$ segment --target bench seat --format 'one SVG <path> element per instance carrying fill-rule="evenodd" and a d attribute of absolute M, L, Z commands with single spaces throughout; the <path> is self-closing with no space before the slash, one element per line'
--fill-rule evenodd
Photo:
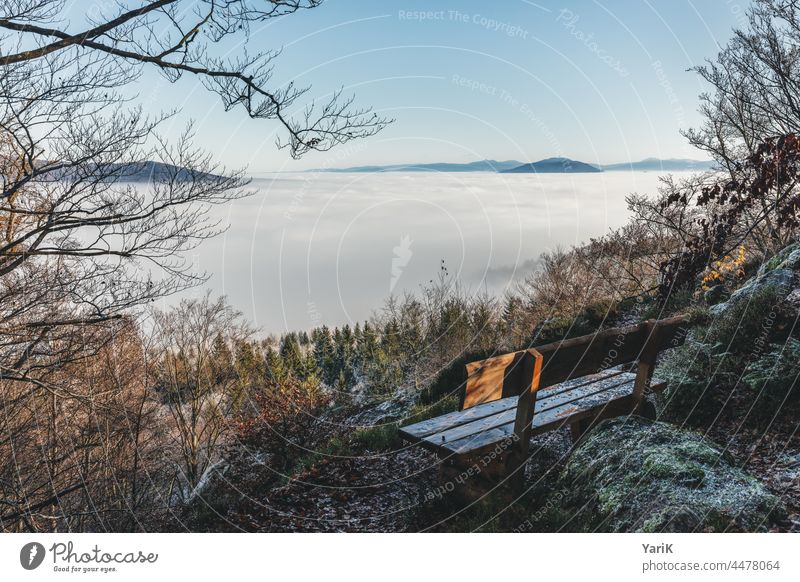
<path fill-rule="evenodd" d="M 465 410 L 450 413 L 401 428 L 400 432 L 402 437 L 437 453 L 442 457 L 478 454 L 514 437 L 514 429 L 518 397 L 512 396 L 473 406 Z M 555 429 L 601 413 L 606 407 L 618 404 L 629 404 L 633 391 L 636 374 L 618 369 L 611 369 L 602 372 L 577 378 L 541 389 L 537 393 L 531 428 L 532 435 Z M 651 390 L 658 391 L 667 384 L 654 378 L 651 384 Z"/>

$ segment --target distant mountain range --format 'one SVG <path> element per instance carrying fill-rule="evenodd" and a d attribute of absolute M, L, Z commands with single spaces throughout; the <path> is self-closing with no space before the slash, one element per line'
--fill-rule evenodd
<path fill-rule="evenodd" d="M 501 173 L 595 173 L 604 171 L 600 168 L 583 162 L 577 161 L 562 157 L 554 157 L 527 164 L 523 164 L 513 168 L 501 171 Z"/>
<path fill-rule="evenodd" d="M 315 172 L 341 172 L 364 173 L 391 172 L 420 172 L 424 171 L 443 172 L 501 172 L 519 166 L 522 162 L 515 160 L 500 161 L 492 160 L 481 160 L 476 162 L 464 163 L 436 163 L 402 164 L 374 166 L 360 166 L 345 168 L 312 169 L 308 171 Z"/>
<path fill-rule="evenodd" d="M 640 161 L 602 165 L 595 165 L 563 157 L 554 157 L 527 164 L 516 160 L 499 161 L 495 160 L 483 160 L 466 163 L 426 163 L 360 166 L 343 168 L 312 169 L 308 172 L 361 173 L 400 172 L 486 172 L 509 173 L 594 173 L 606 171 L 703 171 L 713 168 L 713 162 L 685 159 L 666 159 L 648 158 Z"/>
<path fill-rule="evenodd" d="M 686 159 L 677 159 L 675 158 L 667 159 L 648 158 L 637 162 L 621 163 L 602 165 L 603 170 L 608 171 L 681 171 L 691 170 L 702 171 L 713 169 L 715 162 Z"/>

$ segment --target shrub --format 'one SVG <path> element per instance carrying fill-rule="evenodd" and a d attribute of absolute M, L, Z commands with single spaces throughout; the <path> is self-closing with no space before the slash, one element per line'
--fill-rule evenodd
<path fill-rule="evenodd" d="M 377 350 L 372 354 L 373 358 L 362 365 L 365 384 L 369 387 L 370 393 L 377 395 L 391 395 L 404 380 L 403 370 L 399 362 L 390 358 L 386 353 L 381 350 Z"/>
<path fill-rule="evenodd" d="M 685 287 L 682 287 L 672 291 L 663 301 L 654 301 L 650 302 L 644 315 L 644 319 L 659 319 L 680 313 L 693 305 L 693 299 L 694 295 L 693 290 Z"/>
<path fill-rule="evenodd" d="M 396 449 L 401 444 L 398 433 L 398 425 L 395 423 L 381 425 L 357 430 L 353 434 L 353 442 L 368 450 L 377 451 L 388 451 Z"/>
<path fill-rule="evenodd" d="M 669 351 L 659 364 L 654 376 L 667 382 L 667 387 L 658 399 L 660 417 L 676 422 L 694 425 L 706 424 L 720 413 L 738 377 L 735 357 L 728 353 L 716 354 L 710 345 L 689 339 L 684 345 Z"/>
<path fill-rule="evenodd" d="M 235 443 L 246 450 L 267 451 L 271 453 L 271 467 L 281 473 L 290 470 L 307 451 L 317 448 L 331 439 L 329 427 L 318 421 L 321 411 L 325 409 L 331 398 L 321 390 L 319 384 L 313 381 L 301 381 L 291 375 L 280 381 L 271 379 L 253 394 L 249 402 L 235 422 Z"/>
<path fill-rule="evenodd" d="M 522 346 L 526 347 L 546 344 L 593 333 L 605 327 L 609 320 L 613 320 L 617 313 L 616 305 L 611 302 L 597 302 L 587 306 L 575 315 L 556 315 L 545 320 L 536 326 L 528 346 Z"/>
<path fill-rule="evenodd" d="M 702 279 L 702 283 L 701 287 L 703 291 L 708 291 L 713 286 L 732 282 L 745 276 L 745 266 L 747 262 L 747 258 L 744 245 L 740 245 L 733 255 L 727 255 L 711 263 L 707 268 Z"/>
<path fill-rule="evenodd" d="M 288 469 L 283 479 L 282 485 L 304 473 L 319 462 L 328 459 L 332 457 L 347 456 L 351 454 L 351 450 L 348 441 L 340 437 L 335 436 L 316 447 L 313 451 L 294 458 L 292 464 Z"/>
<path fill-rule="evenodd" d="M 715 351 L 729 351 L 740 355 L 752 354 L 760 345 L 785 338 L 785 325 L 789 317 L 782 304 L 782 297 L 774 287 L 764 287 L 755 291 L 749 298 L 735 302 L 708 329 L 707 341 L 715 345 Z"/>
<path fill-rule="evenodd" d="M 748 392 L 753 405 L 749 416 L 758 423 L 769 422 L 785 405 L 795 403 L 800 400 L 800 388 L 798 384 L 800 377 L 800 341 L 790 338 L 784 345 L 773 344 L 769 352 L 754 362 L 747 366 L 742 384 Z"/>

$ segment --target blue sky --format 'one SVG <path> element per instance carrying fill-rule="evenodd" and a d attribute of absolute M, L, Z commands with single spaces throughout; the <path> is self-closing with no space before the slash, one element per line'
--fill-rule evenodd
<path fill-rule="evenodd" d="M 326 153 L 312 153 L 299 162 L 273 147 L 277 123 L 249 119 L 241 112 L 224 112 L 218 100 L 189 78 L 171 86 L 150 73 L 143 79 L 142 98 L 163 106 L 175 106 L 181 111 L 174 122 L 179 125 L 191 118 L 197 121 L 197 141 L 230 166 L 247 166 L 253 173 L 360 164 L 474 160 L 485 158 L 531 161 L 557 154 L 597 164 L 657 157 L 702 157 L 688 146 L 678 131 L 698 124 L 697 95 L 706 89 L 696 74 L 686 70 L 714 56 L 736 26 L 741 26 L 746 3 L 737 0 L 545 1 L 508 0 L 492 3 L 469 0 L 380 2 L 361 0 L 327 0 L 321 7 L 255 26 L 248 50 L 285 47 L 276 65 L 274 83 L 313 84 L 309 97 L 322 97 L 340 87 L 357 94 L 357 101 L 397 120 L 378 136 Z"/>

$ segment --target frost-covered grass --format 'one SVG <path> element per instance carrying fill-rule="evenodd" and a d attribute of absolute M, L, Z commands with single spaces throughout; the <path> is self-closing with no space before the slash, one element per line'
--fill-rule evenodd
<path fill-rule="evenodd" d="M 714 443 L 701 435 L 663 422 L 652 422 L 635 416 L 607 421 L 591 432 L 572 454 L 559 480 L 559 489 L 569 492 L 561 506 L 563 510 L 574 515 L 570 528 L 582 531 L 645 532 L 740 531 L 763 531 L 785 514 L 784 506 L 755 479 L 734 465 L 732 458 Z"/>

